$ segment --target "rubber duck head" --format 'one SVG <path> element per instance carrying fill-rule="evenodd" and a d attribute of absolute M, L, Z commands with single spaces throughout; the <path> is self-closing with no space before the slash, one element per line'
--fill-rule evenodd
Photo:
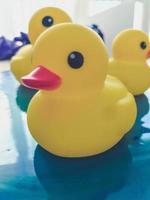
<path fill-rule="evenodd" d="M 73 22 L 72 21 L 70 17 L 66 12 L 59 8 L 53 7 L 46 7 L 39 10 L 32 16 L 30 21 L 29 24 L 29 29 L 28 34 L 29 32 L 29 38 L 32 44 L 33 44 L 41 33 L 47 29 L 59 23 L 69 22 Z"/>
<path fill-rule="evenodd" d="M 128 29 L 129 30 L 125 30 L 118 34 L 113 41 L 112 50 L 114 59 L 123 60 L 131 62 L 146 62 L 147 58 L 149 58 L 150 56 L 150 46 L 149 42 L 148 37 L 143 31 L 138 30 Z"/>
<path fill-rule="evenodd" d="M 33 65 L 37 67 L 32 73 L 22 78 L 23 84 L 28 87 L 40 90 L 53 90 L 57 88 L 61 91 L 63 95 L 72 95 L 81 94 L 88 91 L 94 91 L 95 89 L 99 89 L 103 87 L 107 72 L 108 60 L 108 54 L 105 46 L 103 42 L 96 33 L 92 30 L 86 27 L 80 25 L 69 23 L 65 23 L 57 25 L 46 31 L 39 37 L 35 44 L 33 48 L 33 55 L 32 57 Z"/>

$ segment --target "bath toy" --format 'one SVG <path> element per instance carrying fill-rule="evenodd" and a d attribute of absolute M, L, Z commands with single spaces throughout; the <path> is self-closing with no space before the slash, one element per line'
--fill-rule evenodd
<path fill-rule="evenodd" d="M 12 58 L 11 63 L 11 70 L 17 80 L 20 82 L 22 76 L 23 76 L 31 72 L 33 68 L 31 60 L 32 52 L 32 46 L 38 37 L 42 32 L 56 24 L 66 22 L 71 22 L 71 20 L 67 13 L 66 13 L 62 10 L 58 8 L 52 7 L 47 7 L 37 11 L 31 18 L 30 22 L 29 23 L 29 32 L 28 30 L 29 37 L 31 44 L 28 45 L 20 49 L 16 55 Z"/>
<path fill-rule="evenodd" d="M 123 82 L 131 93 L 134 95 L 138 95 L 142 94 L 149 88 L 150 84 L 150 69 L 146 61 L 149 56 L 150 58 L 150 47 L 148 39 L 148 36 L 143 32 L 139 30 L 134 30 L 128 29 L 130 30 L 125 30 L 118 34 L 114 40 L 113 42 L 112 49 L 112 59 L 110 59 L 109 67 L 108 72 L 111 75 L 115 76 Z"/>
<path fill-rule="evenodd" d="M 7 60 L 11 59 L 11 57 L 15 55 L 18 50 L 25 45 L 29 43 L 28 38 L 28 37 L 25 33 L 21 32 L 20 34 L 22 34 L 18 37 L 16 37 L 12 40 L 10 40 L 4 37 L 5 36 L 0 37 L 0 60 Z"/>
<path fill-rule="evenodd" d="M 0 36 L 0 60 L 5 60 L 10 59 L 13 54 L 14 56 L 14 52 L 12 50 L 14 47 L 14 43 L 11 43 L 13 42 L 9 40 L 2 36 L 1 38 Z"/>
<path fill-rule="evenodd" d="M 100 30 L 99 26 L 95 24 L 91 24 L 89 27 L 94 30 L 94 31 L 98 33 L 98 34 L 103 40 L 104 42 L 105 40 L 104 35 L 102 31 Z"/>
<path fill-rule="evenodd" d="M 117 79 L 111 76 L 107 76 L 108 54 L 103 42 L 96 33 L 89 28 L 79 25 L 71 23 L 66 23 L 57 25 L 46 31 L 38 38 L 33 48 L 33 55 L 32 57 L 33 65 L 37 67 L 28 75 L 22 78 L 22 83 L 27 87 L 40 90 L 31 100 L 28 108 L 27 115 L 28 126 L 31 133 L 35 139 L 43 148 L 56 155 L 64 157 L 83 157 L 98 154 L 107 150 L 116 144 L 129 130 L 134 124 L 136 116 L 136 106 L 134 98 L 128 91 L 124 85 Z M 51 51 L 51 57 L 49 54 Z"/>
<path fill-rule="evenodd" d="M 30 44 L 30 40 L 29 39 L 28 34 L 24 33 L 25 32 L 20 32 L 20 36 L 14 38 L 14 42 L 17 42 L 15 43 L 19 42 L 23 45 L 22 46 Z"/>
<path fill-rule="evenodd" d="M 27 44 L 29 44 L 29 42 L 28 37 L 26 33 L 21 32 L 19 37 L 16 37 L 12 40 L 10 40 L 4 37 L 5 36 L 0 37 L 0 60 L 8 60 L 13 56 L 15 55 L 18 50 L 22 47 Z"/>

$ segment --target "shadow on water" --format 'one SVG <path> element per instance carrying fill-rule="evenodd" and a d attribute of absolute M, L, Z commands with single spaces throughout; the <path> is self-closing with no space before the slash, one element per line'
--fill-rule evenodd
<path fill-rule="evenodd" d="M 63 158 L 55 156 L 49 153 L 42 148 L 38 145 L 35 151 L 34 158 L 34 166 L 36 174 L 40 182 L 45 189 L 48 195 L 49 199 L 58 200 L 78 200 L 82 199 L 93 200 L 103 200 L 107 198 L 110 194 L 119 190 L 125 185 L 128 178 L 130 172 L 130 168 L 132 161 L 131 155 L 128 149 L 127 143 L 122 141 L 110 150 L 102 154 L 95 156 L 84 158 Z"/>
<path fill-rule="evenodd" d="M 18 106 L 22 111 L 26 112 L 29 104 L 33 96 L 36 94 L 37 90 L 33 90 L 25 87 L 21 85 L 18 87 L 16 101 Z"/>
<path fill-rule="evenodd" d="M 133 143 L 138 140 L 139 140 L 141 136 L 145 133 L 150 133 L 150 129 L 145 127 L 144 126 L 144 121 L 141 119 L 147 114 L 148 114 L 150 106 L 149 103 L 148 99 L 146 95 L 138 95 L 140 96 L 136 96 L 135 99 L 137 106 L 137 118 L 135 123 L 133 127 L 129 132 L 126 137 L 126 139 L 127 139 L 129 143 Z"/>

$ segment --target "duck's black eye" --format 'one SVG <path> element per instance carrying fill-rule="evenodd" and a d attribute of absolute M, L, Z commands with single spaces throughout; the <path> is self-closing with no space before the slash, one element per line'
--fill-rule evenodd
<path fill-rule="evenodd" d="M 84 58 L 82 54 L 80 52 L 74 51 L 75 52 L 71 52 L 68 57 L 68 63 L 70 66 L 71 67 L 75 69 L 77 69 L 81 67 L 82 67 L 82 66 L 84 62 Z"/>
<path fill-rule="evenodd" d="M 140 43 L 140 47 L 143 49 L 146 49 L 147 47 L 146 41 L 145 43 L 144 41 Z"/>
<path fill-rule="evenodd" d="M 54 21 L 52 17 L 50 16 L 45 16 L 42 20 L 42 22 L 43 26 L 48 27 L 52 26 Z"/>

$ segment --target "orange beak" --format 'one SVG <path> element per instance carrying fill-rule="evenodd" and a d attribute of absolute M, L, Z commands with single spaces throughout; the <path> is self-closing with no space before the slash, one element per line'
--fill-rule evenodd
<path fill-rule="evenodd" d="M 61 84 L 61 79 L 58 75 L 44 67 L 44 66 L 39 65 L 37 68 L 28 75 L 23 77 L 22 77 L 21 81 L 22 80 L 23 85 L 27 87 L 32 89 L 43 90 L 53 90 L 58 88 Z"/>
<path fill-rule="evenodd" d="M 150 49 L 147 54 L 147 58 L 150 58 Z"/>

